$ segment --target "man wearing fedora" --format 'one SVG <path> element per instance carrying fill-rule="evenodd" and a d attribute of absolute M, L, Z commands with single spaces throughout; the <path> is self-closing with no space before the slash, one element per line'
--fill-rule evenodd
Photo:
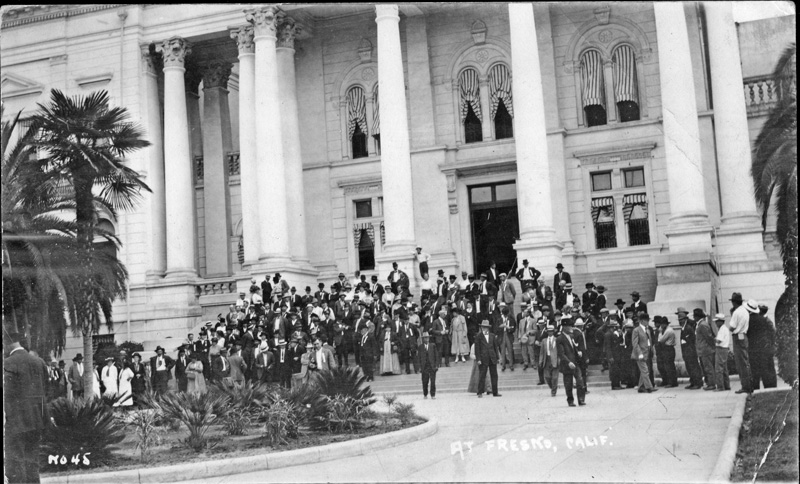
<path fill-rule="evenodd" d="M 174 363 L 172 359 L 164 354 L 165 349 L 157 345 L 156 352 L 156 356 L 151 357 L 150 361 L 151 369 L 151 381 L 154 391 L 160 394 L 166 393 L 168 389 L 168 383 L 171 378 L 170 370 L 174 367 Z"/>
<path fill-rule="evenodd" d="M 711 390 L 715 389 L 715 373 L 714 369 L 715 353 L 715 347 L 714 332 L 708 319 L 702 309 L 696 308 L 693 312 L 693 317 L 695 321 L 695 342 L 696 350 L 706 385 L 704 390 Z"/>
<path fill-rule="evenodd" d="M 749 357 L 751 365 L 751 384 L 753 389 L 760 389 L 762 380 L 764 388 L 773 388 L 777 386 L 777 377 L 775 371 L 774 357 L 775 337 L 775 328 L 765 315 L 767 310 L 765 306 L 759 306 L 759 311 L 751 313 L 749 319 L 748 339 L 749 347 Z"/>
<path fill-rule="evenodd" d="M 599 316 L 599 310 L 597 307 L 597 302 L 599 295 L 596 291 L 593 282 L 587 282 L 585 285 L 586 290 L 581 297 L 582 305 L 582 310 L 591 314 L 594 316 Z"/>
<path fill-rule="evenodd" d="M 538 289 L 538 280 L 541 275 L 540 271 L 533 267 L 529 267 L 529 261 L 526 259 L 523 260 L 523 267 L 517 271 L 516 278 L 520 281 L 522 292 L 527 292 L 528 288 Z"/>
<path fill-rule="evenodd" d="M 676 338 L 674 330 L 670 326 L 667 317 L 655 316 L 654 319 L 659 331 L 656 346 L 657 367 L 662 378 L 661 387 L 678 387 L 677 372 L 675 362 L 675 354 Z"/>
<path fill-rule="evenodd" d="M 680 337 L 681 349 L 683 358 L 687 372 L 690 378 L 690 384 L 684 388 L 691 390 L 699 389 L 703 387 L 702 371 L 699 364 L 696 348 L 696 329 L 693 321 L 688 316 L 688 312 L 684 307 L 679 307 L 675 314 L 678 316 L 678 320 L 681 330 Z"/>
<path fill-rule="evenodd" d="M 554 276 L 553 289 L 555 293 L 554 296 L 558 302 L 562 293 L 564 285 L 560 282 L 571 283 L 571 275 L 567 272 L 563 270 L 564 268 L 563 264 L 559 262 L 556 266 L 557 273 Z"/>
<path fill-rule="evenodd" d="M 514 304 L 516 296 L 516 291 L 513 284 L 507 281 L 507 273 L 501 273 L 499 276 L 499 283 L 497 297 L 498 303 L 505 303 L 509 310 L 510 314 L 514 315 Z"/>
<path fill-rule="evenodd" d="M 731 333 L 731 343 L 733 347 L 734 357 L 736 365 L 740 378 L 741 388 L 734 393 L 752 393 L 751 372 L 749 358 L 749 342 L 747 334 L 749 327 L 750 314 L 758 311 L 757 303 L 753 300 L 750 300 L 744 305 L 741 293 L 734 292 L 730 299 L 732 306 L 732 316 L 727 326 Z"/>
<path fill-rule="evenodd" d="M 624 341 L 624 337 L 620 329 L 620 325 L 616 318 L 612 318 L 608 323 L 603 346 L 605 357 L 608 363 L 609 369 L 609 376 L 611 383 L 612 390 L 617 390 L 622 389 L 623 370 L 626 359 Z"/>
<path fill-rule="evenodd" d="M 625 317 L 625 302 L 619 297 L 614 304 L 616 308 L 611 314 L 616 316 L 617 321 L 619 322 L 621 326 L 625 323 L 626 318 Z"/>
<path fill-rule="evenodd" d="M 546 382 L 551 391 L 551 396 L 555 397 L 558 387 L 558 381 L 559 365 L 557 343 L 555 335 L 555 326 L 551 325 L 547 325 L 544 331 L 541 332 L 540 339 L 540 347 L 538 363 L 540 378 L 540 385 L 542 378 Z"/>
<path fill-rule="evenodd" d="M 647 308 L 646 303 L 640 300 L 640 293 L 637 291 L 633 291 L 630 295 L 632 299 L 632 304 L 627 308 L 633 311 L 634 318 L 640 312 L 647 312 Z"/>
<path fill-rule="evenodd" d="M 498 352 L 498 344 L 495 336 L 491 331 L 491 323 L 487 320 L 483 320 L 480 326 L 482 333 L 476 336 L 475 343 L 475 357 L 479 367 L 479 371 L 478 398 L 482 397 L 486 382 L 486 376 L 487 370 L 490 374 L 491 382 L 493 396 L 498 397 L 502 396 L 498 392 L 498 376 L 497 372 Z"/>
<path fill-rule="evenodd" d="M 421 370 L 422 385 L 424 398 L 427 399 L 430 385 L 430 394 L 432 399 L 435 399 L 436 389 L 436 376 L 439 366 L 439 360 L 436 345 L 430 342 L 430 334 L 425 331 L 422 335 L 422 342 L 417 349 L 418 358 Z"/>
<path fill-rule="evenodd" d="M 82 398 L 84 394 L 83 373 L 84 369 L 83 364 L 83 357 L 81 353 L 79 353 L 72 359 L 73 363 L 70 368 L 68 376 L 68 380 L 71 386 L 73 398 Z"/>
<path fill-rule="evenodd" d="M 579 343 L 574 340 L 573 327 L 573 321 L 566 316 L 562 318 L 562 332 L 558 337 L 556 341 L 559 364 L 567 397 L 567 402 L 570 407 L 576 406 L 574 402 L 573 389 L 573 380 L 577 390 L 578 404 L 581 406 L 586 405 L 585 400 L 586 388 L 582 372 L 580 368 Z"/>
<path fill-rule="evenodd" d="M 653 386 L 649 376 L 649 372 L 648 361 L 651 361 L 650 356 L 653 344 L 648 326 L 650 319 L 648 313 L 640 312 L 638 316 L 639 325 L 633 329 L 631 341 L 632 347 L 631 360 L 635 361 L 638 367 L 639 373 L 639 378 L 638 382 L 639 388 L 639 393 L 649 393 L 657 391 Z"/>

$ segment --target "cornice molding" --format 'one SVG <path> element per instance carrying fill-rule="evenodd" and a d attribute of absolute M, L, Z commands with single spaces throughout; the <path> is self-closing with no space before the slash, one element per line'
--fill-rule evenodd
<path fill-rule="evenodd" d="M 625 161 L 635 159 L 644 159 L 652 157 L 652 152 L 658 144 L 654 142 L 626 146 L 606 148 L 597 150 L 577 151 L 573 152 L 573 157 L 579 159 L 582 165 L 591 164 L 597 164 L 611 162 Z"/>
<path fill-rule="evenodd" d="M 14 9 L 10 9 L 4 13 L 1 27 L 5 29 L 59 18 L 70 17 L 105 10 L 113 9 L 121 7 L 127 4 L 110 4 L 106 5 L 89 5 L 81 7 L 65 6 L 32 6 Z"/>

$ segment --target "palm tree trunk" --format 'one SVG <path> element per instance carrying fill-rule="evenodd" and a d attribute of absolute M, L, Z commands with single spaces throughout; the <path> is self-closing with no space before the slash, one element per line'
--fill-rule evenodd
<path fill-rule="evenodd" d="M 93 354 L 92 333 L 91 331 L 87 333 L 84 329 L 83 333 L 84 369 L 83 377 L 84 385 L 84 398 L 91 398 L 93 394 L 92 391 L 94 380 L 93 362 L 94 360 Z"/>
<path fill-rule="evenodd" d="M 77 312 L 85 320 L 77 322 L 82 328 L 84 355 L 84 395 L 92 395 L 94 375 L 93 366 L 94 359 L 93 354 L 92 336 L 96 329 L 93 319 L 97 302 L 93 296 L 93 284 L 94 272 L 91 266 L 91 254 L 93 239 L 94 211 L 92 189 L 93 181 L 91 177 L 75 171 L 73 178 L 76 206 L 76 218 L 77 228 L 76 233 L 80 250 L 84 252 L 85 260 L 89 265 L 86 269 L 79 296 L 80 300 L 77 304 L 81 311 Z"/>

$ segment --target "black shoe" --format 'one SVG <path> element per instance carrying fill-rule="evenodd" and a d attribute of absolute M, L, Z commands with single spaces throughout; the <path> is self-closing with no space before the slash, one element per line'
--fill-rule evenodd
<path fill-rule="evenodd" d="M 703 388 L 705 391 L 709 391 L 716 390 L 716 386 L 707 386 Z"/>
<path fill-rule="evenodd" d="M 610 389 L 615 390 L 621 390 L 624 388 L 622 387 L 613 387 Z"/>
<path fill-rule="evenodd" d="M 514 371 L 514 367 L 512 365 L 510 368 L 510 371 L 514 372 L 512 371 Z"/>
<path fill-rule="evenodd" d="M 504 366 L 502 366 L 502 370 L 500 370 L 504 372 L 506 369 L 506 367 Z"/>
<path fill-rule="evenodd" d="M 699 386 L 692 385 L 689 387 L 687 387 L 687 389 L 692 390 L 697 390 L 702 388 Z"/>
<path fill-rule="evenodd" d="M 669 388 L 675 388 L 679 386 L 678 384 L 672 384 L 667 386 Z"/>
<path fill-rule="evenodd" d="M 551 391 L 551 396 L 554 397 L 556 396 L 556 392 L 554 390 L 552 393 Z"/>
<path fill-rule="evenodd" d="M 539 382 L 538 381 L 537 386 L 540 385 L 545 385 L 545 382 Z"/>
<path fill-rule="evenodd" d="M 576 404 L 572 402 L 570 402 L 569 401 L 568 406 L 572 407 L 576 407 Z"/>
<path fill-rule="evenodd" d="M 752 392 L 747 392 L 747 391 L 743 389 L 740 389 L 736 391 L 733 393 L 738 394 L 746 393 L 750 393 Z"/>
<path fill-rule="evenodd" d="M 652 389 L 647 389 L 647 393 L 650 393 L 658 391 L 658 389 L 656 388 L 650 388 Z"/>
<path fill-rule="evenodd" d="M 529 366 L 525 365 L 523 367 L 523 371 L 526 371 L 528 367 Z"/>
<path fill-rule="evenodd" d="M 691 385 L 688 385 L 684 388 L 687 389 L 693 389 L 693 385 L 689 384 Z"/>
<path fill-rule="evenodd" d="M 585 402 L 579 401 L 578 405 L 581 406 L 585 406 L 586 404 Z"/>
<path fill-rule="evenodd" d="M 639 388 L 638 393 L 647 393 L 648 391 L 644 389 L 640 389 Z"/>
<path fill-rule="evenodd" d="M 498 393 L 499 394 L 493 394 L 493 397 L 501 397 L 502 395 Z"/>

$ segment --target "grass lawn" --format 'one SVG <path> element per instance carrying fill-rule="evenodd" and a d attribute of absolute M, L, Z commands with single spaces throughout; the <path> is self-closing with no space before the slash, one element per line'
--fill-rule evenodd
<path fill-rule="evenodd" d="M 763 457 L 770 439 L 770 434 L 775 435 L 790 404 L 791 408 L 786 419 L 786 425 L 778 441 L 773 445 L 765 462 L 758 473 L 757 481 L 775 481 L 798 482 L 799 477 L 798 472 L 798 405 L 797 392 L 792 390 L 754 394 L 748 400 L 740 435 L 735 467 L 731 476 L 731 481 L 752 481 L 755 472 Z M 775 415 L 777 409 L 779 414 Z"/>

